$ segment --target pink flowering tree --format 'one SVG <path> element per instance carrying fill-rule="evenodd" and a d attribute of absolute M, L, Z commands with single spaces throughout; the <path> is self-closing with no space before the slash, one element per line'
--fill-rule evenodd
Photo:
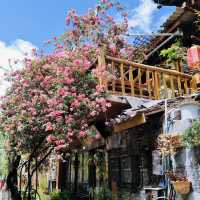
<path fill-rule="evenodd" d="M 69 12 L 66 18 L 67 30 L 60 38 L 56 38 L 48 43 L 53 43 L 56 47 L 54 52 L 50 55 L 40 56 L 36 55 L 34 60 L 25 59 L 25 67 L 21 70 L 12 72 L 10 77 L 11 85 L 6 95 L 2 98 L 1 127 L 3 131 L 9 134 L 10 138 L 10 145 L 23 153 L 29 153 L 30 149 L 34 149 L 34 147 L 40 139 L 46 142 L 47 147 L 54 146 L 56 152 L 62 152 L 62 150 L 70 150 L 75 143 L 80 142 L 88 133 L 88 126 L 101 112 L 105 112 L 110 105 L 105 98 L 105 91 L 98 83 L 97 77 L 104 71 L 93 68 L 97 58 L 102 48 L 108 55 L 119 56 L 125 56 L 130 47 L 125 41 L 124 36 L 128 30 L 128 24 L 127 13 L 124 12 L 122 5 L 117 2 L 110 0 L 100 0 L 95 9 L 89 10 L 86 15 L 80 16 L 73 10 Z M 112 15 L 116 11 L 120 14 L 120 20 L 114 21 Z"/>
<path fill-rule="evenodd" d="M 6 94 L 2 99 L 1 108 L 0 126 L 1 130 L 9 136 L 9 147 L 19 155 L 26 155 L 28 162 L 27 166 L 29 179 L 27 187 L 29 190 L 28 199 L 31 199 L 30 188 L 31 190 L 31 179 L 35 171 L 44 161 L 53 150 L 61 157 L 75 148 L 80 148 L 84 139 L 91 133 L 88 130 L 90 125 L 100 113 L 106 112 L 107 108 L 111 106 L 106 100 L 106 94 L 104 90 L 98 83 L 97 76 L 105 72 L 93 69 L 97 57 L 102 48 L 106 54 L 114 56 L 127 57 L 131 58 L 130 52 L 133 53 L 133 49 L 125 41 L 124 36 L 128 29 L 128 24 L 127 15 L 120 4 L 109 0 L 100 0 L 98 6 L 93 10 L 89 10 L 87 14 L 83 16 L 78 16 L 75 10 L 69 12 L 66 18 L 66 23 L 69 28 L 60 38 L 55 38 L 47 43 L 52 43 L 57 47 L 51 55 L 41 56 L 36 55 L 34 60 L 25 59 L 25 67 L 21 70 L 12 72 L 9 77 L 11 85 Z M 112 13 L 117 10 L 121 15 L 120 21 L 115 22 L 109 13 Z M 17 195 L 16 187 L 11 192 L 14 199 L 21 199 Z"/>
<path fill-rule="evenodd" d="M 9 135 L 11 148 L 16 150 L 20 154 L 28 155 L 29 161 L 34 163 L 34 158 L 38 159 L 37 163 L 40 164 L 50 153 L 53 149 L 60 155 L 71 152 L 72 149 L 80 147 L 84 138 L 88 136 L 88 128 L 93 119 L 102 112 L 105 112 L 110 105 L 105 98 L 105 92 L 98 84 L 98 82 L 92 72 L 84 70 L 84 64 L 79 66 L 68 62 L 68 55 L 62 57 L 55 54 L 40 59 L 26 62 L 26 66 L 23 70 L 12 73 L 12 87 L 8 90 L 7 95 L 2 99 L 1 128 Z M 30 167 L 34 170 L 29 174 L 32 175 L 35 170 L 35 167 Z"/>

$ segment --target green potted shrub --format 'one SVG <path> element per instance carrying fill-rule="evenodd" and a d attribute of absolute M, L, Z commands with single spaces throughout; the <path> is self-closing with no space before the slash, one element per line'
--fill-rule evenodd
<path fill-rule="evenodd" d="M 200 146 L 200 120 L 195 120 L 192 124 L 192 126 L 190 128 L 186 129 L 186 130 L 182 136 L 182 142 L 185 146 L 189 147 L 193 147 Z"/>
<path fill-rule="evenodd" d="M 198 119 L 193 122 L 191 127 L 187 129 L 186 130 L 181 137 L 182 144 L 186 147 L 190 148 L 190 152 L 191 158 L 192 156 L 195 161 L 195 163 L 199 163 L 200 165 L 200 156 L 199 158 L 200 152 L 200 119 Z"/>
<path fill-rule="evenodd" d="M 187 53 L 185 49 L 180 47 L 182 46 L 181 45 L 179 41 L 177 41 L 168 48 L 167 49 L 163 49 L 160 53 L 161 56 L 167 60 L 165 61 L 167 66 L 167 68 L 169 68 L 173 70 L 175 70 L 182 71 L 179 68 L 181 62 L 184 63 L 186 63 L 186 57 Z"/>

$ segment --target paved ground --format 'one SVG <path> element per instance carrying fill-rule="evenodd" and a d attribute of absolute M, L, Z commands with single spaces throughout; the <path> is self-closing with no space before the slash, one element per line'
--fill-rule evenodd
<path fill-rule="evenodd" d="M 122 194 L 120 199 L 123 200 L 145 200 L 145 196 L 143 192 L 135 194 L 125 193 Z"/>
<path fill-rule="evenodd" d="M 10 192 L 2 190 L 0 190 L 0 200 L 11 200 Z"/>

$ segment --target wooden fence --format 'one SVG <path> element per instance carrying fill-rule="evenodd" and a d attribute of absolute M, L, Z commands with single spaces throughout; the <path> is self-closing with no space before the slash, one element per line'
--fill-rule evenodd
<path fill-rule="evenodd" d="M 103 54 L 98 57 L 98 65 L 99 69 L 105 68 L 107 73 L 99 77 L 100 84 L 105 87 L 109 94 L 114 95 L 119 95 L 134 96 L 152 99 L 159 99 L 172 98 L 191 94 L 196 91 L 195 84 L 193 84 L 192 77 L 191 75 L 182 73 L 177 71 L 146 65 L 108 56 L 104 56 Z"/>

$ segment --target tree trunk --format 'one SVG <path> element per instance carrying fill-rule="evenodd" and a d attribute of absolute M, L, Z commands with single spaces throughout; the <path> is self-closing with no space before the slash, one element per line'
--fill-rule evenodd
<path fill-rule="evenodd" d="M 11 193 L 11 196 L 12 200 L 20 200 L 22 199 L 19 190 L 18 192 L 17 181 L 17 172 L 18 168 L 21 158 L 21 156 L 16 154 L 16 152 L 13 152 L 13 154 L 10 160 L 9 161 L 9 170 L 7 178 L 7 186 Z"/>
<path fill-rule="evenodd" d="M 31 167 L 31 161 L 29 158 L 28 167 L 28 200 L 31 200 L 31 196 L 32 184 L 32 178 L 30 170 L 32 169 L 30 169 Z"/>

